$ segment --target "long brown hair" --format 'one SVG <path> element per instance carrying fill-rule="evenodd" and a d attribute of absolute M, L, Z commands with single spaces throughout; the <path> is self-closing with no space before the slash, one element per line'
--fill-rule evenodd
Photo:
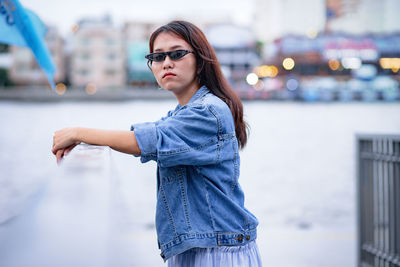
<path fill-rule="evenodd" d="M 191 23 L 184 21 L 173 21 L 160 27 L 151 34 L 149 42 L 150 53 L 154 52 L 153 51 L 154 42 L 158 35 L 163 32 L 170 32 L 180 37 L 193 47 L 196 56 L 197 66 L 197 72 L 200 86 L 204 85 L 215 95 L 225 102 L 229 107 L 232 113 L 235 125 L 235 130 L 240 149 L 246 145 L 247 139 L 247 132 L 248 128 L 246 123 L 243 118 L 243 106 L 241 100 L 233 90 L 226 79 L 223 75 L 215 52 L 202 31 L 196 26 Z"/>

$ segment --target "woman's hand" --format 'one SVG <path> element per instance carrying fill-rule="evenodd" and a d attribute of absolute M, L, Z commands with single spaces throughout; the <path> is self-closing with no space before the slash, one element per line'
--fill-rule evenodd
<path fill-rule="evenodd" d="M 54 133 L 53 140 L 52 152 L 57 158 L 57 163 L 58 161 L 59 163 L 63 156 L 64 156 L 72 150 L 76 145 L 80 143 L 80 140 L 78 140 L 78 129 L 79 128 L 76 127 L 72 128 L 67 128 L 60 130 L 59 130 Z"/>
<path fill-rule="evenodd" d="M 55 156 L 56 154 L 57 163 L 61 163 L 60 162 L 64 156 L 65 156 L 78 144 L 74 144 L 64 149 L 60 149 L 56 151 Z"/>

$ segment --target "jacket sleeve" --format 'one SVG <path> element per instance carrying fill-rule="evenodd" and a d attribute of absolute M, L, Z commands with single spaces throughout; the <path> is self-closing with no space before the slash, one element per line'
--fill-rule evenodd
<path fill-rule="evenodd" d="M 144 123 L 132 125 L 131 129 L 135 132 L 136 139 L 141 150 L 141 161 L 144 162 L 151 160 L 157 161 L 160 166 L 166 167 L 180 165 L 204 165 L 217 163 L 220 157 L 220 147 L 222 140 L 221 128 L 220 123 L 215 113 L 210 110 L 207 106 L 199 105 L 200 106 L 186 107 L 181 110 L 175 115 L 153 123 Z"/>

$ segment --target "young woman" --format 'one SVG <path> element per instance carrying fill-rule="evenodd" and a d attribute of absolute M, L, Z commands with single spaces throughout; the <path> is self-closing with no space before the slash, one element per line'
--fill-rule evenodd
<path fill-rule="evenodd" d="M 215 52 L 200 29 L 193 24 L 183 21 L 174 21 L 157 29 L 150 37 L 150 53 L 146 56 L 150 68 L 160 86 L 174 94 L 179 103 L 175 109 L 168 112 L 167 116 L 156 122 L 133 124 L 130 131 L 112 131 L 83 128 L 67 128 L 55 132 L 52 152 L 56 155 L 58 163 L 74 146 L 81 142 L 92 144 L 109 146 L 113 149 L 138 156 L 143 163 L 152 160 L 157 161 L 157 195 L 156 226 L 161 257 L 171 266 L 262 266 L 256 242 L 258 220 L 244 206 L 244 194 L 238 182 L 240 162 L 238 150 L 246 145 L 247 138 L 246 125 L 243 119 L 243 108 L 240 100 L 233 91 L 222 74 Z"/>

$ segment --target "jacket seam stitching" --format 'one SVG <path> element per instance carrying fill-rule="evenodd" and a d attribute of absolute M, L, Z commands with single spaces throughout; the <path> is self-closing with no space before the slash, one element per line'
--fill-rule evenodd
<path fill-rule="evenodd" d="M 174 224 L 171 212 L 166 198 L 164 189 L 162 185 L 161 184 L 160 188 L 163 200 L 165 207 L 167 210 L 169 222 L 172 229 L 174 233 L 175 237 L 177 237 L 178 236 L 176 230 L 175 224 Z"/>
<path fill-rule="evenodd" d="M 218 137 L 214 137 L 207 142 L 202 144 L 198 146 L 193 148 L 189 147 L 184 147 L 173 150 L 167 151 L 159 151 L 158 154 L 162 156 L 165 155 L 171 155 L 178 154 L 195 150 L 201 150 L 211 144 L 216 143 L 218 146 L 219 141 L 224 141 L 230 139 L 235 135 L 232 134 L 224 134 L 220 135 L 216 136 Z"/>
<path fill-rule="evenodd" d="M 238 170 L 237 157 L 237 153 L 236 148 L 234 140 L 232 143 L 233 149 L 234 152 L 235 150 L 233 162 L 234 166 L 234 179 L 232 183 L 230 193 L 230 197 L 232 198 L 234 188 L 236 187 L 238 180 Z"/>
<path fill-rule="evenodd" d="M 190 222 L 187 206 L 186 195 L 183 181 L 184 177 L 183 173 L 182 175 L 183 169 L 180 173 L 179 171 L 180 180 L 179 178 L 179 183 L 181 191 L 182 203 L 183 206 L 185 219 L 188 227 L 188 230 L 191 231 L 192 229 Z"/>
<path fill-rule="evenodd" d="M 217 113 L 213 107 L 208 105 L 207 107 L 211 114 L 216 118 L 217 122 L 218 129 L 217 134 L 217 158 L 216 162 L 218 162 L 220 161 L 221 153 L 221 148 L 223 141 L 222 129 L 221 124 L 220 118 L 218 117 Z"/>
<path fill-rule="evenodd" d="M 159 151 L 159 155 L 161 156 L 168 155 L 174 155 L 191 151 L 197 150 L 201 150 L 210 145 L 218 141 L 218 137 L 214 137 L 207 142 L 202 144 L 199 146 L 193 148 L 189 147 L 184 147 L 173 150 L 167 151 Z"/>
<path fill-rule="evenodd" d="M 208 187 L 205 181 L 206 178 L 202 175 L 201 175 L 203 180 L 204 188 L 205 186 L 206 195 L 206 199 L 209 211 L 211 223 L 212 223 L 213 230 L 215 231 L 216 228 L 213 216 L 212 215 L 212 211 L 210 202 L 209 197 Z"/>

